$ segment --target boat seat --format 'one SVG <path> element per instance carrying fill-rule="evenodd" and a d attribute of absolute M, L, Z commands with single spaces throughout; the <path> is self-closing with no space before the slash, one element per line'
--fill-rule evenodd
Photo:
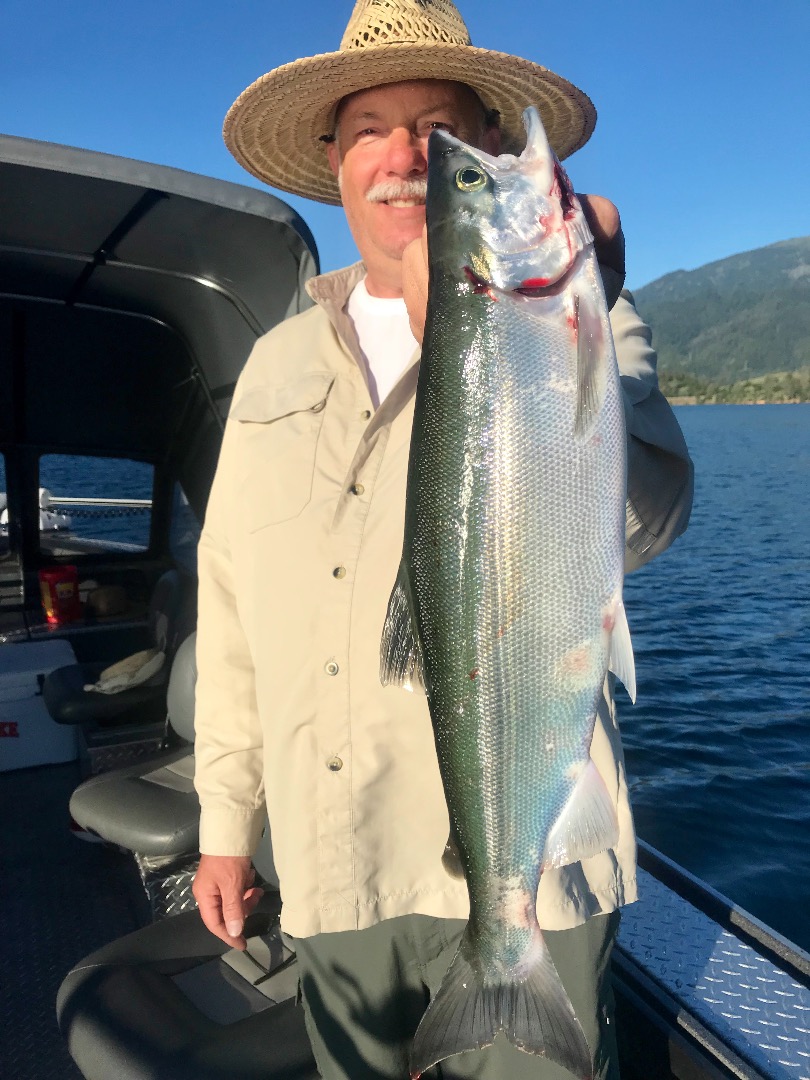
<path fill-rule="evenodd" d="M 181 914 L 121 938 L 88 956 L 71 970 L 62 983 L 57 997 L 57 1019 L 70 1053 L 86 1080 L 222 1080 L 318 1080 L 317 1072 L 304 1025 L 303 1009 L 297 1002 L 297 975 L 294 956 L 278 927 L 280 899 L 277 889 L 270 889 L 246 923 L 249 955 L 236 952 L 207 932 L 197 911 Z M 277 884 L 269 837 L 265 835 L 254 860 L 258 875 Z"/>
<path fill-rule="evenodd" d="M 199 802 L 194 786 L 194 703 L 196 679 L 196 633 L 190 635 L 178 649 L 171 666 L 167 697 L 168 726 L 175 746 L 129 766 L 102 773 L 87 780 L 74 790 L 70 803 L 70 815 L 83 828 L 138 855 L 168 861 L 197 854 L 199 841 Z"/>
<path fill-rule="evenodd" d="M 145 682 L 113 694 L 85 690 L 85 686 L 95 684 L 103 670 L 111 665 L 107 662 L 82 663 L 56 669 L 45 677 L 42 690 L 45 704 L 52 719 L 63 724 L 123 725 L 130 722 L 145 723 L 162 721 L 165 717 L 165 698 L 168 679 L 168 664 Z M 150 645 L 165 652 L 169 661 L 177 643 L 182 602 L 181 575 L 175 570 L 169 570 L 160 577 L 150 599 L 148 626 Z"/>
<path fill-rule="evenodd" d="M 173 745 L 127 766 L 102 773 L 87 780 L 74 791 L 70 804 L 72 818 L 86 830 L 132 852 L 155 920 L 196 908 L 191 888 L 199 859 L 199 802 L 194 786 L 194 705 L 196 678 L 195 634 L 191 634 L 180 646 L 173 661 L 167 696 L 167 736 Z"/>

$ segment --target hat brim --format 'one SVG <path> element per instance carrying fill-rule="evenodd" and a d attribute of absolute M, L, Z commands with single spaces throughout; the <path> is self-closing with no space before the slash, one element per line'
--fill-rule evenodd
<path fill-rule="evenodd" d="M 465 83 L 477 92 L 486 108 L 499 111 L 504 152 L 519 152 L 525 141 L 521 115 L 528 105 L 537 105 L 552 148 L 561 160 L 585 144 L 594 130 L 597 115 L 591 100 L 573 84 L 539 65 L 511 55 L 466 45 L 413 43 L 396 44 L 335 52 L 295 61 L 278 68 L 259 78 L 240 95 L 225 117 L 223 133 L 226 144 L 237 161 L 255 177 L 276 188 L 329 204 L 341 204 L 337 181 L 329 166 L 321 136 L 332 132 L 336 105 L 347 95 L 379 85 L 411 80 L 436 79 Z"/>

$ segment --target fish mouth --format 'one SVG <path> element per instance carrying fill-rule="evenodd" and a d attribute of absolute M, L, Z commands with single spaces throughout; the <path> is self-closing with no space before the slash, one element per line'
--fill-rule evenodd
<path fill-rule="evenodd" d="M 581 252 L 561 274 L 554 278 L 537 277 L 525 279 L 515 287 L 509 288 L 500 287 L 476 274 L 470 266 L 464 266 L 463 270 L 475 293 L 487 294 L 515 295 L 530 299 L 536 299 L 557 296 L 565 289 L 578 272 L 582 263 Z"/>

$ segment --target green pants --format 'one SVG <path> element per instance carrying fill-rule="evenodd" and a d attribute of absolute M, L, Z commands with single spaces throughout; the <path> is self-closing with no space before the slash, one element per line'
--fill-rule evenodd
<path fill-rule="evenodd" d="M 414 915 L 389 920 L 362 931 L 321 934 L 296 941 L 307 1027 L 319 1071 L 324 1080 L 408 1080 L 408 1057 L 415 1030 L 455 953 L 465 922 Z M 609 960 L 619 921 L 619 912 L 594 917 L 576 929 L 543 934 L 594 1055 L 594 1080 L 619 1080 Z M 454 1056 L 422 1075 L 427 1080 L 571 1080 L 571 1074 L 549 1060 L 519 1051 L 500 1034 L 491 1047 Z"/>

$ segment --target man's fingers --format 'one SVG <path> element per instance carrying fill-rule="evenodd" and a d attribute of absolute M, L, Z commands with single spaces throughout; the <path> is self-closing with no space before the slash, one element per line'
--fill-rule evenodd
<path fill-rule="evenodd" d="M 625 246 L 619 211 L 611 201 L 598 195 L 577 195 L 594 238 L 594 244 L 598 261 L 623 275 L 625 268 Z"/>
<path fill-rule="evenodd" d="M 251 914 L 264 894 L 264 890 L 260 888 L 251 888 L 244 894 L 243 901 L 243 910 L 245 918 Z"/>
<path fill-rule="evenodd" d="M 403 295 L 408 312 L 412 332 L 417 341 L 421 344 L 423 339 L 426 316 L 428 289 L 428 262 L 427 233 L 425 228 L 420 237 L 409 244 L 404 250 L 402 260 Z"/>
<path fill-rule="evenodd" d="M 593 195 L 577 195 L 594 239 L 594 248 L 602 278 L 608 308 L 612 308 L 619 296 L 624 285 L 625 275 L 625 243 L 618 210 L 612 202 L 604 197 Z"/>
<path fill-rule="evenodd" d="M 209 931 L 234 948 L 245 949 L 243 933 L 245 917 L 255 906 L 262 891 L 251 889 L 255 876 L 248 857 L 238 856 L 218 856 L 202 855 L 193 888 L 202 920 Z M 252 899 L 246 906 L 248 894 Z M 254 899 L 255 892 L 260 893 Z"/>

